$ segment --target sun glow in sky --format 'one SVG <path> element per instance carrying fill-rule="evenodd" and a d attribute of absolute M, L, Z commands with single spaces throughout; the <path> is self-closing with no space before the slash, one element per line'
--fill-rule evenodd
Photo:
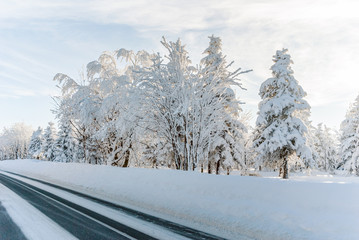
<path fill-rule="evenodd" d="M 54 117 L 50 110 L 55 107 L 51 96 L 58 92 L 52 77 L 59 72 L 65 73 L 76 79 L 79 73 L 88 62 L 96 59 L 104 50 L 116 50 L 122 48 L 137 50 L 145 49 L 150 52 L 163 52 L 159 42 L 162 36 L 174 41 L 179 38 L 185 43 L 193 63 L 197 64 L 209 42 L 207 37 L 213 34 L 222 38 L 224 52 L 227 56 L 227 61 L 235 60 L 234 66 L 254 71 L 242 76 L 242 82 L 247 91 L 238 91 L 239 98 L 246 103 L 242 109 L 251 112 L 255 120 L 259 99 L 258 93 L 260 84 L 271 76 L 270 67 L 273 63 L 271 59 L 277 49 L 288 48 L 294 62 L 293 68 L 295 77 L 307 93 L 306 99 L 312 107 L 311 111 L 314 124 L 321 122 L 338 129 L 348 107 L 359 93 L 359 81 L 356 70 L 359 63 L 359 2 L 355 0 L 306 0 L 290 1 L 284 0 L 224 1 L 168 1 L 164 0 L 152 1 L 141 0 L 131 1 L 52 0 L 12 1 L 0 0 L 0 128 L 22 121 L 35 127 L 40 126 L 45 127 L 48 121 L 54 121 Z"/>

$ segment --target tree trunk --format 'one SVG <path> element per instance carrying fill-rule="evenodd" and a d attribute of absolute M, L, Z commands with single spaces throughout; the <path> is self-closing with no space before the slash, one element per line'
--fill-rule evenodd
<path fill-rule="evenodd" d="M 183 165 L 182 170 L 187 171 L 188 171 L 189 168 L 187 160 L 183 159 L 182 163 L 183 161 Z"/>
<path fill-rule="evenodd" d="M 129 166 L 129 154 L 127 157 L 127 153 L 125 159 L 123 166 L 121 167 L 125 168 Z"/>
<path fill-rule="evenodd" d="M 282 158 L 282 163 L 280 167 L 279 176 L 280 177 L 284 179 L 288 179 L 288 159 L 289 151 L 286 149 L 285 149 L 281 152 L 280 157 L 281 160 Z"/>
<path fill-rule="evenodd" d="M 130 150 L 132 147 L 132 143 L 130 143 L 129 148 L 126 150 L 125 155 L 125 159 L 124 163 L 122 167 L 127 168 L 125 167 L 129 167 L 130 157 Z"/>
<path fill-rule="evenodd" d="M 174 155 L 175 166 L 177 170 L 180 170 L 181 168 L 181 160 L 175 144 L 173 140 L 172 142 L 172 146 Z"/>
<path fill-rule="evenodd" d="M 218 175 L 219 174 L 220 162 L 221 161 L 217 161 L 216 166 L 216 175 Z"/>
<path fill-rule="evenodd" d="M 284 179 L 288 179 L 288 163 L 287 156 L 285 156 L 283 160 L 283 168 L 282 166 L 283 170 L 283 173 L 282 178 Z"/>

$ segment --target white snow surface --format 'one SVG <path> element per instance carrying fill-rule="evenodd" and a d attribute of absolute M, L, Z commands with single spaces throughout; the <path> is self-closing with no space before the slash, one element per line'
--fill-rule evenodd
<path fill-rule="evenodd" d="M 246 177 L 237 175 L 225 176 L 220 176 L 164 169 L 116 168 L 117 167 L 69 163 L 58 163 L 33 160 L 13 160 L 9 161 L 0 161 L 0 170 L 9 171 L 40 179 L 89 194 L 107 200 L 214 234 L 232 239 L 359 239 L 359 178 L 333 175 L 313 171 L 310 177 L 302 174 L 290 174 L 290 180 L 283 180 L 275 177 L 268 172 L 265 177 Z"/>

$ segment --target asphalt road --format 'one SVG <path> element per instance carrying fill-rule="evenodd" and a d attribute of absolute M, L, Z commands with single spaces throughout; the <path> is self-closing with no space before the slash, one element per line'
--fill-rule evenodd
<path fill-rule="evenodd" d="M 148 235 L 140 232 L 92 211 L 38 188 L 26 183 L 2 174 L 0 174 L 0 181 L 1 183 L 27 201 L 32 205 L 76 237 L 80 239 L 101 239 L 105 240 L 122 239 L 131 239 L 131 237 L 137 239 L 156 239 Z"/>
<path fill-rule="evenodd" d="M 0 182 L 20 196 L 76 237 L 80 239 L 150 239 L 157 239 L 153 237 L 106 217 L 60 197 L 41 189 L 19 180 L 0 173 Z M 144 213 L 116 204 L 109 202 L 81 193 L 59 186 L 39 180 L 17 174 L 11 173 L 12 174 L 36 181 L 58 189 L 60 189 L 103 205 L 137 218 L 157 225 L 165 229 L 173 232 L 179 235 L 192 239 L 207 239 L 211 240 L 218 239 L 224 239 L 219 237 L 157 217 Z"/>
<path fill-rule="evenodd" d="M 1 201 L 0 203 L 0 239 L 3 240 L 26 240 L 25 236 L 23 234 L 19 228 L 12 220 L 6 211 L 6 209 L 1 205 Z"/>

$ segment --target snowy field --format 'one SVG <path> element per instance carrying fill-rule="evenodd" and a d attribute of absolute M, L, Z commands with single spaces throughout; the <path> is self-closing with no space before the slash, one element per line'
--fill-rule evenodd
<path fill-rule="evenodd" d="M 334 176 L 313 171 L 309 176 L 290 174 L 290 180 L 279 179 L 269 173 L 261 174 L 266 177 L 220 176 L 171 170 L 141 169 L 67 163 L 58 163 L 33 160 L 14 160 L 12 161 L 0 161 L 0 169 L 17 173 L 44 180 L 83 192 L 145 212 L 211 233 L 233 239 L 240 239 L 240 235 L 256 239 L 359 239 L 359 177 Z"/>

